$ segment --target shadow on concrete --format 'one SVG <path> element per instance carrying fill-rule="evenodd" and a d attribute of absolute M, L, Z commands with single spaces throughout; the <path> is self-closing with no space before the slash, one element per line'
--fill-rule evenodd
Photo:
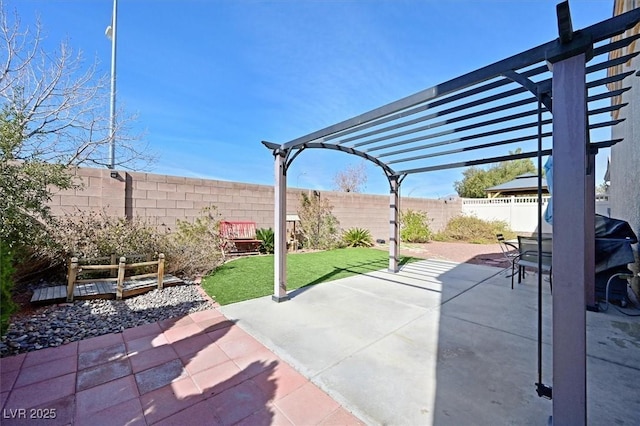
<path fill-rule="evenodd" d="M 348 272 L 355 274 L 361 274 L 365 275 L 369 273 L 361 273 L 363 267 L 367 267 L 367 269 L 372 269 L 372 267 L 384 268 L 387 264 L 387 260 L 377 260 L 378 261 L 352 263 L 342 267 L 336 267 L 331 271 L 296 289 L 289 291 L 288 295 L 291 300 L 308 290 L 313 289 L 316 285 L 332 281 L 334 277 L 341 273 Z M 399 261 L 399 266 L 403 266 L 411 261 L 411 257 L 402 257 Z"/>
<path fill-rule="evenodd" d="M 506 269 L 468 263 L 427 260 L 406 264 L 397 275 L 382 270 L 333 281 L 299 292 L 293 300 L 278 304 L 265 297 L 222 307 L 223 313 L 262 341 L 282 358 L 304 374 L 345 407 L 368 424 L 507 424 L 530 425 L 546 424 L 552 409 L 552 402 L 537 396 L 537 277 L 532 273 L 511 291 Z M 589 420 L 591 424 L 633 423 L 640 406 L 633 390 L 640 378 L 640 334 L 632 331 L 638 329 L 639 320 L 615 314 L 588 313 L 588 388 Z M 551 367 L 551 295 L 546 284 L 543 288 L 543 383 L 552 387 Z"/>

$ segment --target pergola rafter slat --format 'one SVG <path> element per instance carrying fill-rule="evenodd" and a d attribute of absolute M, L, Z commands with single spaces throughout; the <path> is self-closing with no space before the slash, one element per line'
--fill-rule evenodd
<path fill-rule="evenodd" d="M 560 40 L 554 40 L 538 46 L 498 62 L 484 67 L 431 88 L 419 92 L 360 115 L 293 140 L 282 145 L 281 149 L 288 149 L 304 143 L 324 138 L 329 138 L 336 133 L 353 129 L 377 119 L 381 119 L 385 117 L 437 98 L 443 98 L 448 95 L 501 76 L 503 72 L 523 69 L 540 62 L 544 63 L 549 53 L 559 48 Z M 593 25 L 577 32 L 589 36 L 594 44 L 620 34 L 627 30 L 629 23 L 636 19 L 637 11 L 632 11 Z M 543 67 L 539 66 L 535 72 L 541 71 Z M 507 82 L 493 83 L 500 85 L 507 84 Z M 617 48 L 624 47 L 621 43 Z"/>

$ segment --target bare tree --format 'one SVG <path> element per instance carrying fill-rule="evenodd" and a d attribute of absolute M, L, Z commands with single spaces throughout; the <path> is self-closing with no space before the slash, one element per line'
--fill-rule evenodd
<path fill-rule="evenodd" d="M 365 189 L 365 185 L 367 181 L 366 169 L 364 161 L 356 166 L 349 166 L 344 170 L 337 173 L 334 177 L 334 186 L 336 190 L 346 192 L 361 192 Z"/>
<path fill-rule="evenodd" d="M 108 112 L 109 100 L 109 80 L 107 75 L 98 76 L 96 61 L 86 67 L 81 53 L 73 51 L 67 43 L 63 41 L 56 52 L 47 52 L 41 47 L 42 29 L 39 20 L 33 29 L 22 29 L 19 17 L 15 11 L 10 17 L 5 11 L 5 4 L 0 0 L 0 103 L 6 119 L 17 125 L 21 133 L 21 142 L 10 155 L 15 160 L 35 159 L 46 162 L 67 165 L 82 165 L 105 166 L 109 164 L 108 151 L 110 140 L 110 128 Z M 155 160 L 149 153 L 146 143 L 140 143 L 140 136 L 130 136 L 130 126 L 134 118 L 118 111 L 115 129 L 117 153 L 115 167 L 141 170 Z"/>

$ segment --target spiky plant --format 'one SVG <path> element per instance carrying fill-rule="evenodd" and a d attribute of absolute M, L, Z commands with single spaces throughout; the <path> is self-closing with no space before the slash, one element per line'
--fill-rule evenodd
<path fill-rule="evenodd" d="M 371 247 L 373 244 L 373 240 L 370 231 L 365 228 L 351 228 L 344 232 L 343 236 L 343 240 L 346 245 L 350 247 Z"/>
<path fill-rule="evenodd" d="M 270 254 L 274 253 L 274 232 L 272 228 L 261 228 L 256 231 L 256 238 L 262 241 L 260 248 L 260 252 Z"/>

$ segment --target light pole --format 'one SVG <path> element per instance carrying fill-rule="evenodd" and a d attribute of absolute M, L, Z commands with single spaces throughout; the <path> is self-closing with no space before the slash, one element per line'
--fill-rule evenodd
<path fill-rule="evenodd" d="M 116 98 L 116 56 L 117 44 L 116 31 L 117 9 L 117 0 L 113 0 L 112 24 L 106 28 L 106 36 L 112 41 L 111 64 L 111 78 L 110 101 L 110 116 L 109 139 L 109 169 L 114 169 L 115 165 L 115 120 Z"/>
<path fill-rule="evenodd" d="M 297 177 L 296 182 L 296 186 L 299 187 L 299 181 L 300 177 L 306 175 L 306 172 L 300 172 Z"/>

